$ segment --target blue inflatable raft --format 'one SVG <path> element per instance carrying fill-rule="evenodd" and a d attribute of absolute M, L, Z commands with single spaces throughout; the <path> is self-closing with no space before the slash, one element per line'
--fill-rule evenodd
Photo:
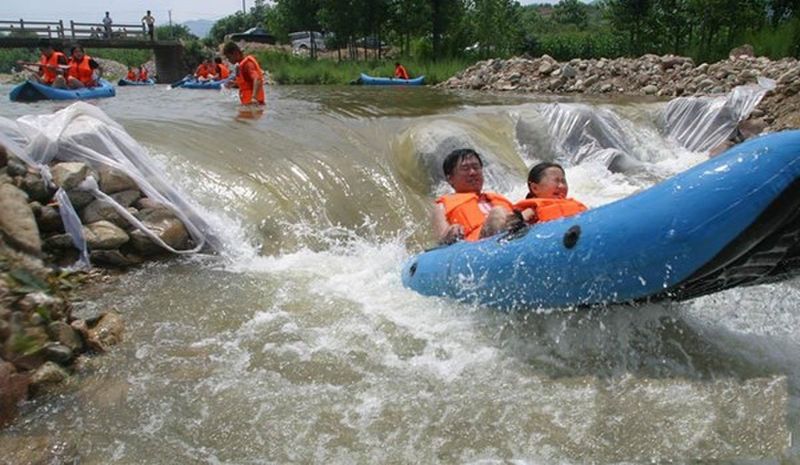
<path fill-rule="evenodd" d="M 407 261 L 402 272 L 403 285 L 427 296 L 442 296 L 508 310 L 574 307 L 665 300 L 683 300 L 734 287 L 780 281 L 800 274 L 800 131 L 789 131 L 755 138 L 635 195 L 572 217 L 535 225 L 516 233 L 503 234 L 475 242 L 463 242 L 427 251 Z"/>
<path fill-rule="evenodd" d="M 382 77 L 373 77 L 361 72 L 359 82 L 364 85 L 400 85 L 413 86 L 422 85 L 424 82 L 424 76 L 420 76 L 412 79 L 405 79 Z"/>
<path fill-rule="evenodd" d="M 120 79 L 118 82 L 118 86 L 151 86 L 155 84 L 155 82 L 153 79 L 149 79 L 142 81 L 131 81 L 127 79 Z"/>
<path fill-rule="evenodd" d="M 111 83 L 101 78 L 97 87 L 76 89 L 64 89 L 56 88 L 35 82 L 29 80 L 14 87 L 9 95 L 11 101 L 22 102 L 30 102 L 42 100 L 81 100 L 112 97 L 115 96 L 115 89 Z"/>
<path fill-rule="evenodd" d="M 230 78 L 222 80 L 198 81 L 194 79 L 188 80 L 183 81 L 176 85 L 171 86 L 174 87 L 181 87 L 189 89 L 215 89 L 219 90 Z"/>

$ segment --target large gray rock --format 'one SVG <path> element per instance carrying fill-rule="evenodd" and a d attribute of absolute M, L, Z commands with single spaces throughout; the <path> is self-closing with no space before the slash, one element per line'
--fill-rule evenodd
<path fill-rule="evenodd" d="M 0 233 L 15 247 L 25 252 L 36 255 L 40 254 L 42 245 L 37 224 L 33 212 L 28 205 L 27 195 L 21 190 L 10 184 L 1 184 L 0 189 Z"/>
<path fill-rule="evenodd" d="M 58 186 L 68 190 L 76 188 L 86 177 L 90 172 L 89 166 L 83 163 L 77 162 L 60 162 L 50 168 L 54 183 Z"/>
<path fill-rule="evenodd" d="M 124 253 L 117 249 L 112 250 L 93 250 L 90 254 L 90 260 L 94 263 L 110 266 L 124 268 L 141 264 L 144 260 L 143 258 L 135 254 L 129 253 Z"/>
<path fill-rule="evenodd" d="M 91 224 L 103 220 L 108 221 L 122 228 L 126 227 L 127 222 L 117 211 L 112 203 L 101 199 L 96 199 L 87 205 L 80 214 L 81 219 L 84 224 Z"/>
<path fill-rule="evenodd" d="M 40 232 L 50 233 L 51 232 L 63 232 L 64 230 L 63 223 L 59 211 L 53 207 L 48 205 L 44 205 L 34 211 L 36 219 Z"/>
<path fill-rule="evenodd" d="M 128 242 L 130 238 L 125 231 L 109 221 L 102 220 L 84 226 L 83 230 L 88 245 L 90 249 L 97 249 L 104 250 L 115 249 Z"/>
<path fill-rule="evenodd" d="M 140 219 L 144 225 L 164 242 L 173 248 L 178 250 L 187 248 L 189 235 L 184 225 L 169 209 L 163 208 L 158 209 L 146 209 L 139 212 Z M 162 248 L 153 242 L 142 231 L 136 230 L 131 233 L 131 244 L 136 251 L 143 255 L 152 255 L 165 252 Z"/>
<path fill-rule="evenodd" d="M 113 168 L 107 167 L 102 167 L 98 169 L 99 181 L 99 186 L 102 191 L 108 194 L 111 194 L 127 190 L 135 190 L 139 188 L 133 179 L 123 172 Z"/>
<path fill-rule="evenodd" d="M 42 177 L 37 173 L 27 173 L 22 179 L 20 187 L 28 194 L 30 199 L 44 203 L 47 203 L 55 192 L 54 190 L 48 188 Z"/>
<path fill-rule="evenodd" d="M 61 320 L 50 322 L 47 328 L 47 332 L 53 340 L 64 346 L 69 348 L 72 352 L 77 352 L 81 350 L 83 346 L 82 340 L 79 334 L 68 324 Z"/>

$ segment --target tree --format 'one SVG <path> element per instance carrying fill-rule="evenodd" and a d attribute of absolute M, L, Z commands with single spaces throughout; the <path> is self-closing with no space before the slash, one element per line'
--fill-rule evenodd
<path fill-rule="evenodd" d="M 628 36 L 628 48 L 629 52 L 639 56 L 643 50 L 651 49 L 652 43 L 653 35 L 648 35 L 649 25 L 652 24 L 652 16 L 654 0 L 607 0 L 605 3 L 606 12 L 613 27 Z"/>
<path fill-rule="evenodd" d="M 587 24 L 587 6 L 582 3 L 578 0 L 562 0 L 555 6 L 553 16 L 556 21 L 563 24 L 573 24 L 579 28 L 585 28 Z"/>
<path fill-rule="evenodd" d="M 158 40 L 197 40 L 198 38 L 193 34 L 187 26 L 179 24 L 174 24 L 172 25 L 167 25 L 157 26 L 155 29 L 155 35 Z"/>

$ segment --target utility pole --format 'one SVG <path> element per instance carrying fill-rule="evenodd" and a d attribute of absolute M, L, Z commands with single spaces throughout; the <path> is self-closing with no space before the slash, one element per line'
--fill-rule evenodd
<path fill-rule="evenodd" d="M 245 1 L 247 0 L 242 0 L 242 13 L 245 14 L 246 14 L 246 8 Z"/>
<path fill-rule="evenodd" d="M 173 33 L 172 23 L 171 10 L 168 10 L 169 23 L 170 39 L 172 39 L 174 38 Z"/>

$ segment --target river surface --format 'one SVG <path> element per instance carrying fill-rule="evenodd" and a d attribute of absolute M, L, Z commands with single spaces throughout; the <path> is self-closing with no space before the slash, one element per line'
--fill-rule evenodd
<path fill-rule="evenodd" d="M 79 317 L 114 307 L 126 320 L 125 342 L 106 355 L 91 358 L 84 372 L 61 391 L 26 404 L 21 418 L 0 434 L 0 451 L 46 446 L 83 464 L 481 463 L 547 464 L 676 463 L 798 463 L 800 451 L 791 438 L 800 430 L 800 285 L 799 281 L 732 290 L 682 303 L 575 310 L 538 309 L 514 314 L 418 295 L 402 287 L 399 274 L 404 261 L 431 244 L 427 212 L 433 199 L 448 189 L 440 174 L 441 158 L 452 149 L 471 145 L 485 156 L 487 187 L 516 200 L 524 195 L 526 169 L 539 158 L 565 162 L 571 195 L 594 207 L 639 191 L 708 157 L 674 140 L 661 117 L 666 101 L 560 100 L 546 97 L 455 93 L 426 88 L 272 87 L 264 115 L 242 112 L 231 92 L 156 88 L 118 88 L 118 97 L 94 102 L 149 151 L 153 163 L 205 215 L 222 245 L 219 251 L 144 265 L 75 306 Z M 18 104 L 2 101 L 0 117 L 53 113 L 67 103 Z"/>

